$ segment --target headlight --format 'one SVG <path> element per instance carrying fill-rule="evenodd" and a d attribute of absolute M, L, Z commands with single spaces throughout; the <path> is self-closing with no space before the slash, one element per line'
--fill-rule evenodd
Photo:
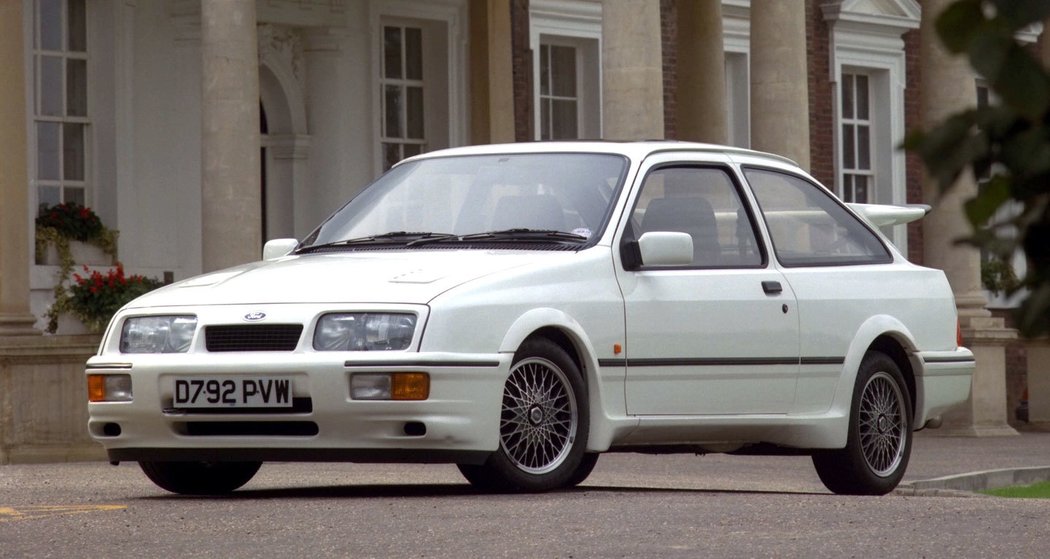
<path fill-rule="evenodd" d="M 319 351 L 357 351 L 402 350 L 407 349 L 411 343 L 416 325 L 416 318 L 415 314 L 395 313 L 339 313 L 323 315 L 318 322 L 313 339 L 313 348 Z"/>
<path fill-rule="evenodd" d="M 197 320 L 196 316 L 151 316 L 149 317 L 135 317 L 125 320 L 121 333 L 120 348 L 121 353 L 182 353 L 187 352 L 196 328 Z"/>

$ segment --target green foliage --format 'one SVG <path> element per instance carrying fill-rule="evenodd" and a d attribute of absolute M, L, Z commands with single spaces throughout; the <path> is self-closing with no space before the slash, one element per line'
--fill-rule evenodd
<path fill-rule="evenodd" d="M 102 234 L 104 227 L 99 217 L 93 211 L 74 202 L 67 202 L 58 205 L 42 207 L 36 221 L 37 227 L 54 229 L 62 236 L 66 238 L 81 241 L 87 241 L 97 238 Z"/>
<path fill-rule="evenodd" d="M 1021 486 L 1013 486 L 995 489 L 986 490 L 980 492 L 989 495 L 1011 498 L 1027 498 L 1050 499 L 1050 482 L 1040 482 L 1031 485 Z"/>
<path fill-rule="evenodd" d="M 48 331 L 53 332 L 59 313 L 68 312 L 85 324 L 91 332 L 100 332 L 119 309 L 132 300 L 164 284 L 160 281 L 139 275 L 126 276 L 122 265 L 119 263 L 105 274 L 83 265 L 84 276 L 73 274 L 73 283 L 67 290 L 63 289 L 48 313 L 49 323 Z"/>
<path fill-rule="evenodd" d="M 945 190 L 950 189 L 964 171 L 969 170 L 976 176 L 994 175 L 977 196 L 966 203 L 965 210 L 974 232 L 966 241 L 987 249 L 1006 262 L 1017 249 L 1023 251 L 1029 262 L 1027 275 L 1014 287 L 1005 289 L 1008 293 L 1024 288 L 1030 290 L 1017 315 L 1019 329 L 1028 336 L 1050 332 L 1050 74 L 1016 39 L 1017 32 L 1050 16 L 1050 3 L 1045 0 L 957 0 L 942 13 L 936 23 L 939 36 L 949 52 L 966 55 L 972 67 L 987 80 L 988 86 L 1001 100 L 1000 104 L 966 111 L 953 115 L 934 129 L 910 134 L 904 144 L 905 148 L 919 154 L 932 178 Z M 1011 201 L 1019 203 L 1020 211 L 1008 218 L 995 220 L 998 210 Z"/>

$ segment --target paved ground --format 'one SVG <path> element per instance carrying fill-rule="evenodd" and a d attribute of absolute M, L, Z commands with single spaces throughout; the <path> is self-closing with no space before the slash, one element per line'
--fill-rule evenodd
<path fill-rule="evenodd" d="M 1003 499 L 948 492 L 904 492 L 884 497 L 839 497 L 824 490 L 806 457 L 603 455 L 592 477 L 578 490 L 538 495 L 483 495 L 473 492 L 450 465 L 267 464 L 245 488 L 224 499 L 171 496 L 151 485 L 134 464 L 89 463 L 0 466 L 0 557 L 295 557 L 726 557 L 1015 557 L 1050 558 L 1050 501 Z M 918 435 L 906 482 L 976 471 L 1050 465 L 1050 433 L 1026 433 L 1019 437 L 972 439 Z"/>

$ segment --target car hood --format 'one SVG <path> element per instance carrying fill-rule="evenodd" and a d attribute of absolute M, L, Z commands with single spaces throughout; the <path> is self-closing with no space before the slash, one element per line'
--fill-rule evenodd
<path fill-rule="evenodd" d="M 128 307 L 236 304 L 295 303 L 395 303 L 424 304 L 446 291 L 474 279 L 523 266 L 533 265 L 542 260 L 573 255 L 568 252 L 454 250 L 417 250 L 413 251 L 351 252 L 290 256 L 275 260 L 257 262 L 199 276 L 156 290 L 133 301 Z"/>

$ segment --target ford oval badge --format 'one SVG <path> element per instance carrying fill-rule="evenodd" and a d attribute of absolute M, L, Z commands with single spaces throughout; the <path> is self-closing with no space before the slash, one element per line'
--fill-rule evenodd
<path fill-rule="evenodd" d="M 257 312 L 251 312 L 243 316 L 246 321 L 258 321 L 263 319 L 266 317 L 265 313 L 256 311 Z"/>

